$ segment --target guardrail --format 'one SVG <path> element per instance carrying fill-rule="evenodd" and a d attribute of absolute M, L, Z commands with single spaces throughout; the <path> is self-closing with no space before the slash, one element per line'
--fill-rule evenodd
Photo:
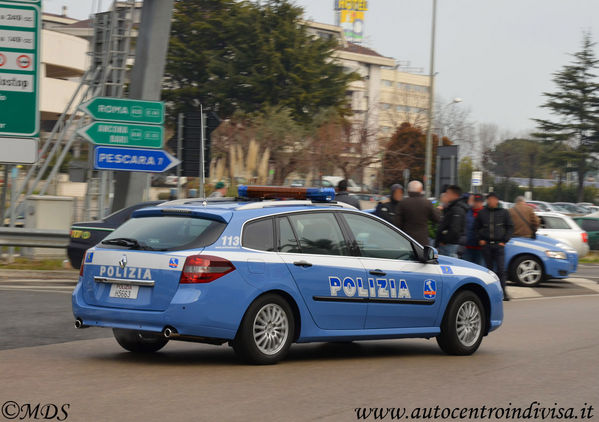
<path fill-rule="evenodd" d="M 0 246 L 38 247 L 49 248 L 65 248 L 69 245 L 70 234 L 70 230 L 58 230 L 32 229 L 8 227 L 0 227 Z"/>

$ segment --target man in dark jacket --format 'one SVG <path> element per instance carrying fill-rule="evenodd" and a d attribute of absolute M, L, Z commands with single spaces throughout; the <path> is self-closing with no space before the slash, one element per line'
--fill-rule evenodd
<path fill-rule="evenodd" d="M 460 187 L 456 185 L 449 185 L 445 192 L 445 201 L 447 201 L 447 205 L 442 207 L 443 215 L 442 219 L 437 229 L 436 243 L 439 250 L 439 254 L 457 258 L 460 242 L 465 235 L 466 214 L 468 211 L 468 207 L 466 201 L 462 196 L 462 191 Z"/>
<path fill-rule="evenodd" d="M 440 221 L 440 215 L 431 202 L 423 196 L 423 186 L 421 182 L 417 181 L 411 181 L 408 185 L 408 198 L 405 198 L 399 205 L 399 214 L 400 228 L 407 234 L 422 245 L 429 245 L 429 236 L 428 225 L 429 221 L 435 224 Z"/>
<path fill-rule="evenodd" d="M 361 209 L 360 202 L 358 198 L 352 195 L 348 191 L 348 184 L 347 180 L 343 179 L 344 180 L 339 181 L 337 188 L 337 192 L 335 196 L 335 201 L 346 203 L 355 207 L 358 209 Z"/>
<path fill-rule="evenodd" d="M 390 199 L 382 202 L 379 202 L 375 210 L 375 215 L 383 219 L 399 228 L 398 210 L 400 201 L 403 199 L 404 193 L 404 187 L 400 184 L 393 184 L 391 187 Z"/>
<path fill-rule="evenodd" d="M 475 225 L 479 240 L 479 245 L 482 246 L 483 255 L 488 269 L 495 271 L 500 280 L 504 294 L 504 301 L 509 300 L 505 287 L 506 283 L 504 270 L 505 260 L 505 245 L 511 239 L 514 227 L 508 210 L 501 208 L 498 197 L 493 191 L 487 195 L 487 206 L 479 212 Z"/>

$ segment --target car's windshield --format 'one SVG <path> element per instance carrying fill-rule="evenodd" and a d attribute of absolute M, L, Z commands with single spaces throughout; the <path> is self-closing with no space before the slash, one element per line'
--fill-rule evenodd
<path fill-rule="evenodd" d="M 122 225 L 103 240 L 98 246 L 105 248 L 116 248 L 162 250 L 176 250 L 198 248 L 208 246 L 216 241 L 226 226 L 224 223 L 206 219 L 181 216 L 153 216 L 147 217 L 133 218 Z"/>

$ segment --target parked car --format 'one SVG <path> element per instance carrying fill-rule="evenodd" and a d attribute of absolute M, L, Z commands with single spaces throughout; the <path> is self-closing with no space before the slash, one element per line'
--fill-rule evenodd
<path fill-rule="evenodd" d="M 570 245 L 577 251 L 579 257 L 583 257 L 587 255 L 589 251 L 588 234 L 578 226 L 572 218 L 564 214 L 547 212 L 538 212 L 537 214 L 541 220 L 541 224 L 537 234 L 549 237 Z"/>
<path fill-rule="evenodd" d="M 532 204 L 537 206 L 539 210 L 539 211 L 546 212 L 560 212 L 559 209 L 552 204 L 548 202 L 542 201 L 536 201 L 532 200 L 534 201 L 527 201 L 528 204 Z"/>
<path fill-rule="evenodd" d="M 101 219 L 87 222 L 79 222 L 72 225 L 70 233 L 70 241 L 67 250 L 67 255 L 73 268 L 79 269 L 86 250 L 96 245 L 118 227 L 126 221 L 130 219 L 132 214 L 135 210 L 150 206 L 155 206 L 165 201 L 148 201 L 125 208 L 115 212 Z"/>
<path fill-rule="evenodd" d="M 599 250 L 599 215 L 593 217 L 588 215 L 583 217 L 573 217 L 574 220 L 581 228 L 587 232 L 588 236 L 588 243 L 591 250 Z"/>
<path fill-rule="evenodd" d="M 577 205 L 577 204 L 565 202 L 555 202 L 553 204 L 564 209 L 568 215 L 583 215 L 589 213 L 584 210 L 585 209 Z"/>
<path fill-rule="evenodd" d="M 322 187 L 332 187 L 337 188 L 338 183 L 345 178 L 338 176 L 322 176 L 322 182 L 327 182 L 331 185 L 328 186 L 323 183 Z M 362 191 L 361 190 L 360 186 L 352 179 L 348 179 L 348 191 L 355 193 Z"/>

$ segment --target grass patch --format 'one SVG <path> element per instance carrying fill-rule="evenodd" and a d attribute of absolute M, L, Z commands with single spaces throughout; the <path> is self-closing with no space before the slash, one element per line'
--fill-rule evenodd
<path fill-rule="evenodd" d="M 64 270 L 63 263 L 63 259 L 45 259 L 39 260 L 29 259 L 20 257 L 16 258 L 14 262 L 9 264 L 4 263 L 0 264 L 0 268 L 4 269 L 27 270 Z"/>
<path fill-rule="evenodd" d="M 599 264 L 599 251 L 591 251 L 589 254 L 584 257 L 579 259 L 579 263 L 588 264 Z"/>

